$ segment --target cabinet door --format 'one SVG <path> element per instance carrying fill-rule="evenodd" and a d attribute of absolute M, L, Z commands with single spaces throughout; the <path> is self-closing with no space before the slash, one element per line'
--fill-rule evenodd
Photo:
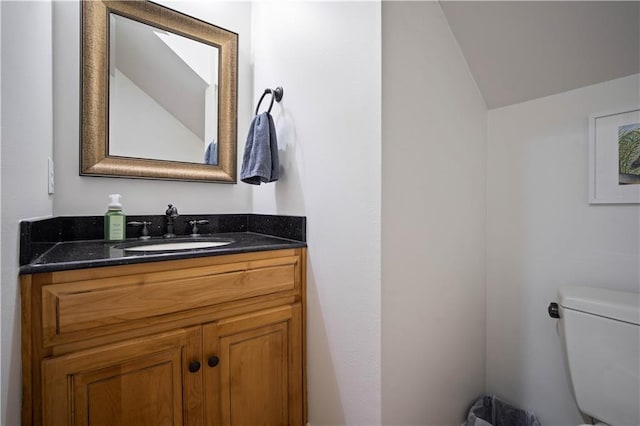
<path fill-rule="evenodd" d="M 228 319 L 204 326 L 203 331 L 204 358 L 208 364 L 204 373 L 206 425 L 302 425 L 302 386 L 301 307 L 297 304 L 267 310 Z"/>
<path fill-rule="evenodd" d="M 189 328 L 73 353 L 43 361 L 43 420 L 44 425 L 105 426 L 127 425 L 136 426 L 183 425 L 183 421 L 190 417 L 198 417 L 198 400 L 201 396 L 202 371 L 189 363 L 200 360 L 200 327 Z M 198 421 L 203 421 L 200 414 Z"/>

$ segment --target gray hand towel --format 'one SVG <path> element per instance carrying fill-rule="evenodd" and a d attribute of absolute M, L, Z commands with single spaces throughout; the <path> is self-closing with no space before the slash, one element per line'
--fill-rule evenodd
<path fill-rule="evenodd" d="M 269 125 L 270 137 L 271 159 L 271 174 L 269 182 L 273 182 L 279 180 L 279 164 L 278 147 L 277 138 L 274 121 L 271 115 L 267 113 Z"/>
<path fill-rule="evenodd" d="M 207 147 L 204 154 L 204 164 L 214 165 L 218 165 L 217 143 L 213 140 Z"/>
<path fill-rule="evenodd" d="M 267 111 L 256 116 L 251 124 L 246 142 L 241 171 L 241 180 L 246 183 L 250 184 L 259 185 L 263 182 L 272 182 L 278 180 L 279 176 L 279 165 L 277 141 L 274 122 L 272 118 Z"/>

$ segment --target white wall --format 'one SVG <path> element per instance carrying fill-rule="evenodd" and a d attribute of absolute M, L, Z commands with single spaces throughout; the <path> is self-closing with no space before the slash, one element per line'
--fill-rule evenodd
<path fill-rule="evenodd" d="M 2 174 L 0 170 L 0 287 L 2 284 L 2 243 L 1 245 L 2 237 L 2 194 Z M 2 397 L 2 403 L 0 403 L 0 419 L 3 419 L 4 408 L 5 404 L 4 401 L 5 397 L 4 388 L 4 382 L 2 382 L 3 373 L 0 367 L 0 394 Z M 0 129 L 2 128 L 2 74 L 2 56 L 0 53 Z M 2 132 L 0 131 L 0 166 L 2 163 Z M 1 53 L 2 39 L 2 32 L 0 29 L 0 51 Z M 0 4 L 0 24 L 2 21 L 2 7 Z M 0 306 L 2 306 L 2 293 L 0 290 Z M 3 353 L 3 352 L 0 348 L 0 365 Z M 0 320 L 0 330 L 1 328 L 1 318 Z M 0 343 L 2 340 L 0 336 Z"/>
<path fill-rule="evenodd" d="M 2 227 L 2 174 L 0 170 L 0 287 L 2 284 L 2 265 L 3 261 L 2 254 Z M 4 401 L 6 396 L 4 390 L 5 386 L 2 380 L 4 373 L 0 367 L 0 394 L 2 397 L 2 403 L 0 403 L 0 419 L 4 419 L 3 414 L 5 411 L 5 403 Z M 0 53 L 0 124 L 2 121 L 2 56 Z M 0 166 L 2 163 L 2 133 L 0 130 Z M 0 348 L 0 364 L 5 351 Z M 0 51 L 1 53 L 2 39 L 2 32 L 0 29 Z M 0 3 L 0 24 L 2 21 L 2 6 Z M 0 306 L 2 306 L 2 293 L 0 290 Z M 0 336 L 4 334 L 3 330 L 0 334 Z M 0 330 L 1 328 L 1 317 L 0 319 Z M 0 338 L 0 342 L 4 339 Z"/>
<path fill-rule="evenodd" d="M 485 382 L 485 240 L 486 108 L 438 2 L 385 2 L 383 6 L 383 66 L 382 275 L 382 424 L 461 425 L 471 401 L 484 391 Z"/>
<path fill-rule="evenodd" d="M 109 151 L 111 155 L 146 158 L 197 163 L 203 163 L 205 144 L 203 140 L 151 97 L 119 70 L 115 69 L 110 79 L 112 90 L 110 95 L 109 108 L 109 132 L 110 142 Z"/>
<path fill-rule="evenodd" d="M 254 17 L 255 103 L 266 88 L 284 87 L 284 97 L 281 104 L 275 104 L 272 111 L 278 133 L 282 176 L 279 182 L 255 188 L 252 207 L 255 212 L 306 215 L 309 248 L 308 271 L 308 388 L 309 420 L 313 425 L 328 424 L 374 425 L 380 423 L 380 250 L 381 96 L 380 92 L 381 76 L 381 7 L 379 2 L 256 2 L 254 6 Z M 260 110 L 267 109 L 269 99 L 267 95 Z"/>
<path fill-rule="evenodd" d="M 1 312 L 2 326 L 1 373 L 2 413 L 1 424 L 11 426 L 20 425 L 21 395 L 20 299 L 18 280 L 18 248 L 19 234 L 18 223 L 21 218 L 52 215 L 52 199 L 47 193 L 47 157 L 52 156 L 52 85 L 51 4 L 47 2 L 0 2 L 1 11 L 2 113 L 1 195 L 2 199 L 2 273 L 1 278 L 2 308 Z"/>
<path fill-rule="evenodd" d="M 104 213 L 108 201 L 107 194 L 116 192 L 122 194 L 125 214 L 163 214 L 167 203 L 174 203 L 181 213 L 220 213 L 249 211 L 251 207 L 251 189 L 245 184 L 232 185 L 204 183 L 161 181 L 79 176 L 79 114 L 80 6 L 77 1 L 58 1 L 53 3 L 54 85 L 54 147 L 57 187 L 54 203 L 54 215 L 99 215 Z M 230 1 L 202 2 L 195 1 L 165 1 L 161 3 L 205 21 L 212 22 L 239 34 L 238 119 L 238 172 L 240 167 L 244 143 L 244 135 L 249 126 L 252 113 L 251 96 L 253 84 L 253 67 L 251 59 L 251 2 Z"/>
<path fill-rule="evenodd" d="M 547 304 L 556 300 L 557 289 L 563 285 L 584 285 L 640 292 L 640 207 L 636 205 L 588 205 L 587 174 L 588 116 L 597 113 L 640 103 L 639 75 L 635 75 L 491 111 L 488 122 L 489 147 L 488 170 L 487 352 L 487 386 L 489 390 L 537 413 L 542 423 L 555 426 L 579 424 L 581 419 L 570 393 L 562 357 L 561 344 L 554 322 L 546 313 Z"/>

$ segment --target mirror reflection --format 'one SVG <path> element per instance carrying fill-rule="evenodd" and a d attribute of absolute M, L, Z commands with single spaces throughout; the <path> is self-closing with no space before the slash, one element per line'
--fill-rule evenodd
<path fill-rule="evenodd" d="M 80 175 L 89 176 L 237 183 L 237 110 L 238 34 L 150 1 L 138 0 L 93 0 L 82 2 L 81 85 L 81 142 Z"/>
<path fill-rule="evenodd" d="M 108 155 L 115 156 L 218 165 L 218 78 L 219 48 L 115 14 L 110 12 L 109 23 L 109 130 Z"/>

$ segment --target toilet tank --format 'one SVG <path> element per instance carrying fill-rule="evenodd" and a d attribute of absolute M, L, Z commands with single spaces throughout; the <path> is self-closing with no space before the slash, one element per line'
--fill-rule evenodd
<path fill-rule="evenodd" d="M 640 425 L 640 294 L 585 287 L 564 287 L 559 290 L 560 332 L 562 337 L 575 398 L 580 411 L 594 418 L 614 426 Z"/>

